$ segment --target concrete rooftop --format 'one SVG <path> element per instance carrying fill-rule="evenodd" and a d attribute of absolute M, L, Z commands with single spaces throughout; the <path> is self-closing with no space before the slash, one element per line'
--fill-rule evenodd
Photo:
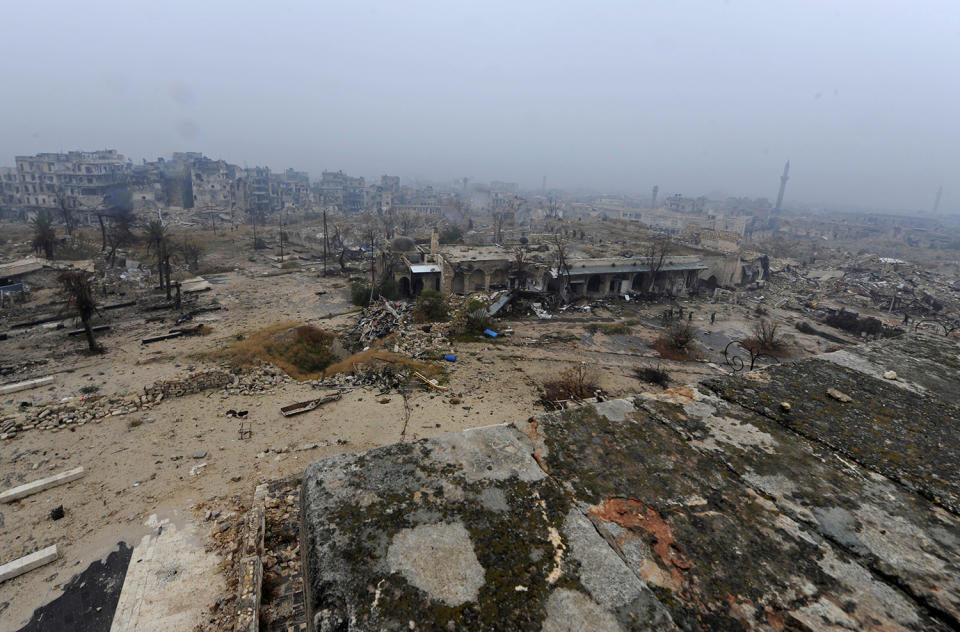
<path fill-rule="evenodd" d="M 685 387 L 533 417 L 527 420 L 320 460 L 308 466 L 302 484 L 302 549 L 308 610 L 316 630 L 945 630 L 960 628 L 960 526 L 957 482 L 960 418 L 953 389 L 960 347 L 947 339 L 911 335 L 777 367 L 764 373 L 724 377 L 699 388 Z M 825 394 L 832 387 L 853 398 L 844 403 Z M 881 377 L 890 368 L 904 373 L 896 382 Z"/>

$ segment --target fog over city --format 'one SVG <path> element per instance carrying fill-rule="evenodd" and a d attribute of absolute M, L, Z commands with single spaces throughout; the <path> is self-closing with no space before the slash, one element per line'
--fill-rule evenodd
<path fill-rule="evenodd" d="M 13 155 L 111 147 L 137 161 L 176 151 L 197 151 L 240 164 L 302 169 L 318 175 L 324 168 L 371 176 L 387 173 L 434 182 L 460 177 L 511 180 L 529 188 L 552 187 L 638 193 L 657 185 L 668 193 L 775 197 L 784 161 L 791 160 L 790 203 L 929 212 L 938 186 L 944 186 L 940 212 L 960 211 L 956 174 L 960 173 L 960 82 L 960 5 L 953 0 L 905 3 L 888 0 L 777 2 L 754 0 L 663 2 L 370 2 L 114 2 L 7 3 L 1 22 L 3 98 L 0 102 L 0 164 L 13 164 Z"/>

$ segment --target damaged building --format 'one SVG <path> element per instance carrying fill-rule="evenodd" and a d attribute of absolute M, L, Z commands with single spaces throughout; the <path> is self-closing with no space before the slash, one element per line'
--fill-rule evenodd
<path fill-rule="evenodd" d="M 521 264 L 515 251 L 496 246 L 458 246 L 439 248 L 434 234 L 430 250 L 412 244 L 409 251 L 398 253 L 381 252 L 377 257 L 380 277 L 392 274 L 404 296 L 414 296 L 427 288 L 453 294 L 465 294 L 495 290 L 514 290 L 557 293 L 568 299 L 644 294 L 685 296 L 696 293 L 700 285 L 700 275 L 707 267 L 699 256 L 691 255 L 666 257 L 662 262 L 653 262 L 645 258 L 587 258 L 571 260 L 565 270 L 558 269 L 549 253 L 526 253 Z"/>

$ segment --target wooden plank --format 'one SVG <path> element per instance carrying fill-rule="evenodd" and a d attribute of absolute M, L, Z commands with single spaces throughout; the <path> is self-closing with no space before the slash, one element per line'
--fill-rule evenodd
<path fill-rule="evenodd" d="M 0 395 L 4 395 L 30 389 L 35 388 L 53 383 L 55 377 L 51 376 L 33 379 L 4 385 L 0 386 Z"/>
<path fill-rule="evenodd" d="M 429 387 L 433 389 L 442 392 L 448 392 L 450 388 L 439 385 L 436 380 L 432 380 L 415 371 L 413 375 L 420 380 Z"/>
<path fill-rule="evenodd" d="M 56 544 L 40 550 L 0 566 L 0 582 L 16 577 L 29 571 L 57 560 L 59 556 Z"/>
<path fill-rule="evenodd" d="M 142 339 L 141 344 L 149 344 L 160 341 L 176 338 L 183 336 L 183 333 L 178 331 L 178 332 L 161 335 L 148 338 Z"/>
<path fill-rule="evenodd" d="M 93 333 L 109 330 L 111 326 L 109 325 L 99 325 L 91 328 Z M 77 336 L 85 334 L 85 329 L 82 328 L 69 331 L 67 336 Z"/>
<path fill-rule="evenodd" d="M 0 494 L 0 502 L 8 503 L 53 487 L 59 486 L 80 478 L 84 475 L 84 467 L 79 467 L 74 469 L 63 472 L 53 476 L 28 483 L 8 490 Z"/>

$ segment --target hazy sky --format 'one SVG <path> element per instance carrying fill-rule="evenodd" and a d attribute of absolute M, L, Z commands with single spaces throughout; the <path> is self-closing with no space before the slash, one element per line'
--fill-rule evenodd
<path fill-rule="evenodd" d="M 0 164 L 12 165 L 14 155 L 73 149 L 115 148 L 137 160 L 189 149 L 248 166 L 293 167 L 318 175 L 324 168 L 373 177 L 385 173 L 440 181 L 456 177 L 508 180 L 538 187 L 544 174 L 550 186 L 645 192 L 658 183 L 662 194 L 716 192 L 774 198 L 784 160 L 793 163 L 786 200 L 929 210 L 939 184 L 945 188 L 940 211 L 960 210 L 960 2 L 956 0 L 660 0 L 566 2 L 559 0 L 260 2 L 94 0 L 89 2 L 5 2 L 0 21 Z"/>

